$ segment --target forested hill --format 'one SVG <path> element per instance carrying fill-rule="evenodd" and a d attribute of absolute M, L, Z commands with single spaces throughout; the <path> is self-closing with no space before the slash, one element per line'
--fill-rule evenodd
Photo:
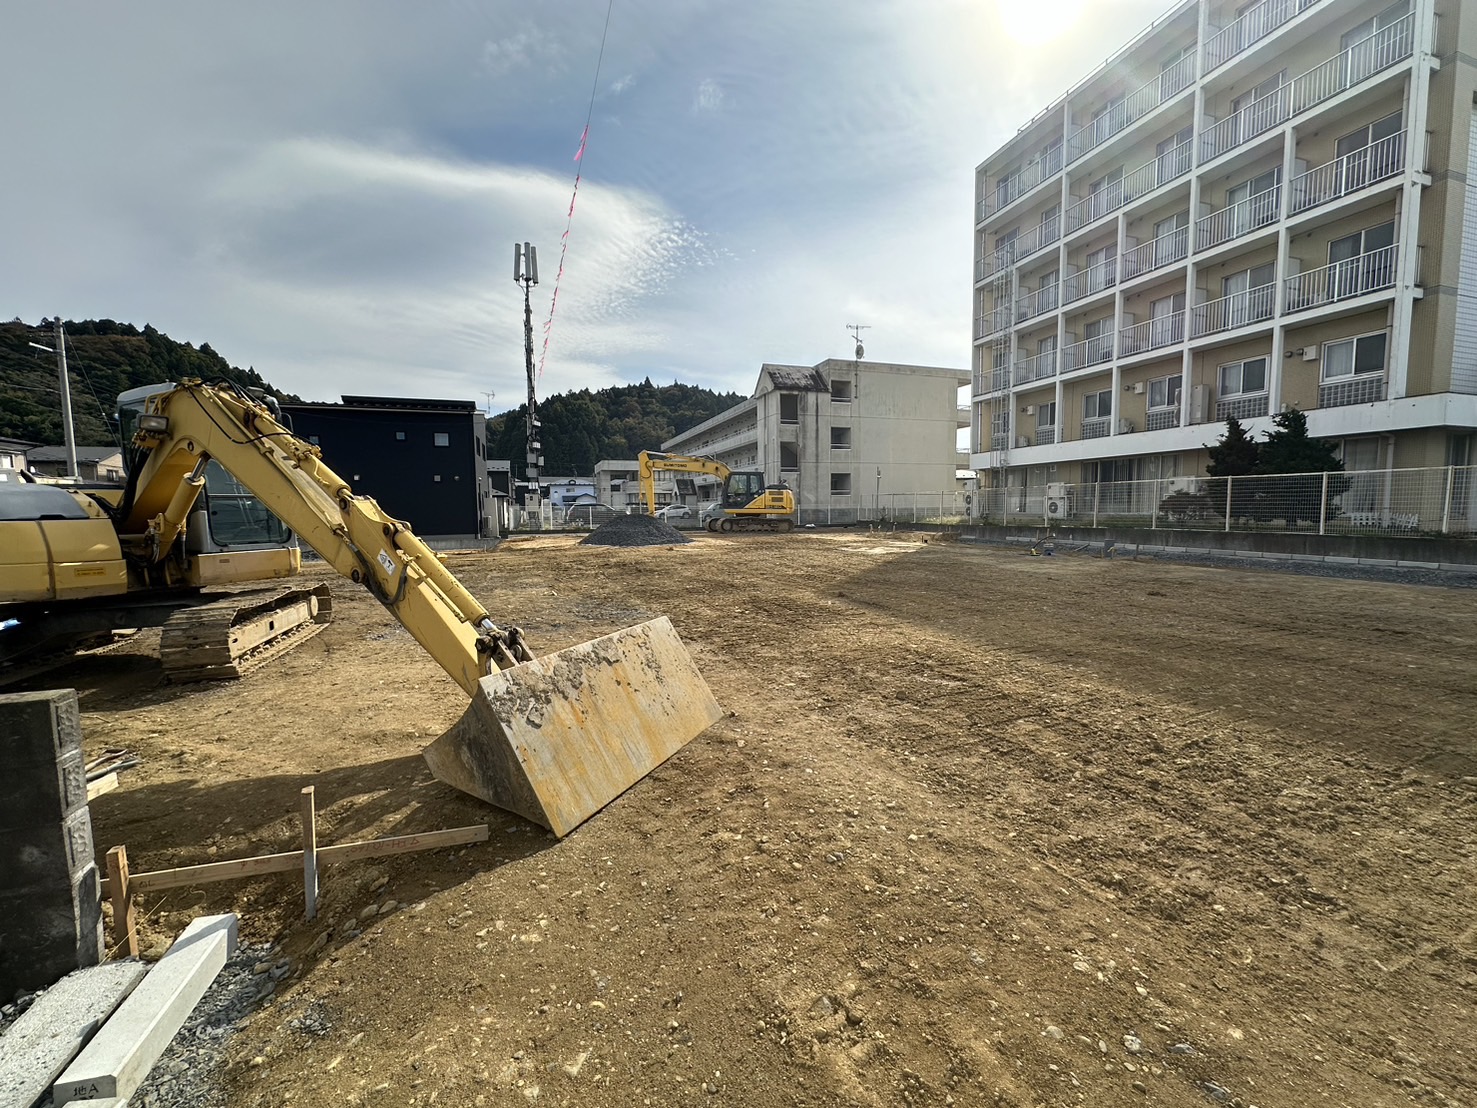
<path fill-rule="evenodd" d="M 213 381 L 223 379 L 248 387 L 262 388 L 284 400 L 298 399 L 269 386 L 255 370 L 232 367 L 206 343 L 199 347 L 175 341 L 147 324 L 142 329 L 109 320 L 65 322 L 69 380 L 77 444 L 84 446 L 115 446 L 114 432 L 104 421 L 104 413 L 111 417 L 118 394 L 136 387 L 192 377 Z M 46 445 L 62 444 L 63 435 L 55 355 L 29 346 L 32 342 L 55 348 L 54 328 L 48 319 L 35 326 L 16 320 L 0 324 L 0 436 Z"/>
<path fill-rule="evenodd" d="M 634 458 L 640 450 L 660 450 L 662 442 L 704 421 L 746 398 L 739 393 L 717 393 L 702 387 L 680 384 L 656 386 L 648 378 L 641 384 L 608 388 L 593 392 L 587 389 L 552 396 L 538 404 L 544 456 L 543 474 L 550 476 L 590 476 L 597 461 Z M 494 416 L 489 425 L 488 458 L 512 460 L 516 474 L 522 475 L 526 453 L 526 406 Z"/>

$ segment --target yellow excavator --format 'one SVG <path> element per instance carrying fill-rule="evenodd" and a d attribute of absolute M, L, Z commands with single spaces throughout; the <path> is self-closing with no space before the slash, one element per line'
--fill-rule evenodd
<path fill-rule="evenodd" d="M 794 529 L 795 505 L 793 493 L 784 483 L 767 483 L 761 471 L 736 471 L 715 459 L 670 453 L 642 451 L 638 456 L 638 475 L 648 514 L 656 512 L 655 471 L 705 474 L 717 478 L 722 497 L 702 522 L 708 531 L 758 530 L 789 531 Z"/>
<path fill-rule="evenodd" d="M 193 510 L 215 466 L 343 576 L 369 590 L 473 700 L 459 721 L 423 752 L 438 779 L 565 835 L 719 719 L 721 710 L 666 616 L 542 657 L 536 657 L 519 627 L 498 625 L 404 521 L 393 519 L 324 464 L 318 447 L 295 437 L 264 401 L 232 385 L 190 381 L 135 391 L 120 398 L 121 425 L 133 445 L 127 483 L 123 488 L 91 489 L 33 483 L 0 485 L 0 651 L 8 636 L 45 638 L 45 623 L 86 607 L 116 605 L 119 597 L 167 604 L 210 583 L 293 575 L 300 552 L 281 543 L 250 549 L 201 552 L 189 549 Z M 325 611 L 326 589 L 289 601 L 284 623 L 312 622 Z M 223 653 L 220 644 L 200 644 L 185 652 Z"/>

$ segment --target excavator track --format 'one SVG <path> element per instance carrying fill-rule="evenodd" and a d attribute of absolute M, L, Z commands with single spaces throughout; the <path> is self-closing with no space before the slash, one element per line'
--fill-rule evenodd
<path fill-rule="evenodd" d="M 167 680 L 176 683 L 238 678 L 297 646 L 321 631 L 332 618 L 332 596 L 326 584 L 307 589 L 297 588 L 266 593 L 259 591 L 240 594 L 178 612 L 163 625 L 159 654 Z"/>

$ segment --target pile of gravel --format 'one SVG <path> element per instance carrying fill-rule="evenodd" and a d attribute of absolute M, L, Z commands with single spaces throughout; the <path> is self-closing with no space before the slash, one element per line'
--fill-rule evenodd
<path fill-rule="evenodd" d="M 589 545 L 623 547 L 638 547 L 669 545 L 691 542 L 689 538 L 666 522 L 651 516 L 641 515 L 619 515 L 602 525 L 581 541 L 580 545 Z"/>

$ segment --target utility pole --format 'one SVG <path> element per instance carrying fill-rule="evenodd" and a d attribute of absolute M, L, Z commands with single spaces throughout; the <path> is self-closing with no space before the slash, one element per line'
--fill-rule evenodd
<path fill-rule="evenodd" d="M 33 342 L 27 344 L 37 349 L 55 353 L 57 357 L 64 443 L 66 454 L 66 476 L 76 477 L 80 476 L 77 460 L 75 437 L 65 350 L 65 338 L 61 318 L 59 314 L 54 321 L 55 349 Z"/>
<path fill-rule="evenodd" d="M 538 283 L 536 248 L 529 243 L 514 244 L 514 283 L 522 285 L 524 293 L 525 352 L 527 387 L 526 442 L 526 476 L 525 508 L 538 514 L 540 498 L 538 478 L 542 462 L 542 445 L 540 439 L 541 422 L 537 417 L 535 384 L 534 347 L 531 305 L 531 287 Z"/>

